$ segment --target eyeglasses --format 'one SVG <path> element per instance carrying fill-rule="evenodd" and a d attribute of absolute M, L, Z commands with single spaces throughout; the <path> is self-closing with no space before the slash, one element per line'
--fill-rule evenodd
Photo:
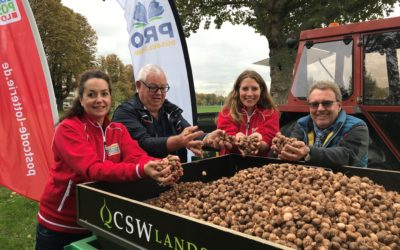
<path fill-rule="evenodd" d="M 325 101 L 319 102 L 309 102 L 308 104 L 312 109 L 316 109 L 321 105 L 325 108 L 329 108 L 337 101 L 326 100 Z"/>
<path fill-rule="evenodd" d="M 149 86 L 149 85 L 144 82 L 145 81 L 140 80 L 140 82 L 144 84 L 149 90 L 152 93 L 157 93 L 158 89 L 159 91 L 160 89 L 161 93 L 165 93 L 169 91 L 170 87 L 168 84 L 164 87 Z"/>

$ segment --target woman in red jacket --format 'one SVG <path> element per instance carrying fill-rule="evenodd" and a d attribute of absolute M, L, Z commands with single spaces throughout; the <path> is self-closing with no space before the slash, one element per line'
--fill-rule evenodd
<path fill-rule="evenodd" d="M 217 128 L 225 131 L 228 135 L 235 136 L 235 142 L 230 150 L 226 149 L 222 150 L 220 154 L 233 153 L 245 153 L 238 146 L 240 141 L 245 137 L 257 137 L 258 141 L 256 148 L 249 153 L 255 155 L 266 156 L 270 148 L 272 139 L 279 130 L 279 113 L 268 91 L 267 85 L 261 76 L 256 72 L 252 70 L 246 70 L 239 75 L 234 84 L 233 89 L 230 93 L 221 111 L 218 116 L 217 124 Z"/>
<path fill-rule="evenodd" d="M 74 101 L 72 106 L 56 129 L 53 141 L 52 149 L 54 154 L 54 164 L 49 170 L 49 177 L 44 191 L 40 201 L 39 211 L 37 216 L 39 224 L 37 228 L 36 243 L 36 249 L 63 249 L 65 245 L 91 235 L 88 230 L 78 225 L 76 219 L 76 184 L 89 181 L 105 181 L 110 182 L 133 181 L 148 176 L 161 183 L 170 183 L 176 177 L 171 175 L 169 167 L 161 171 L 157 171 L 156 167 L 161 164 L 160 160 L 147 155 L 130 136 L 124 125 L 117 123 L 111 123 L 108 118 L 111 102 L 111 87 L 108 75 L 100 71 L 87 71 L 81 75 L 78 90 L 78 96 Z"/>

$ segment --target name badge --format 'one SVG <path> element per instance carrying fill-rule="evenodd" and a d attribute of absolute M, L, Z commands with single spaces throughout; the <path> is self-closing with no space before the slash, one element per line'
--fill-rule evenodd
<path fill-rule="evenodd" d="M 107 147 L 106 148 L 106 152 L 108 156 L 117 155 L 115 154 L 120 154 L 120 151 L 118 143 L 115 143 Z"/>

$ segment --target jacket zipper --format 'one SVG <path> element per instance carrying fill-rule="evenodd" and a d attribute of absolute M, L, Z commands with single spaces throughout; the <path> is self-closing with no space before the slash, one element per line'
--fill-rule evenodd
<path fill-rule="evenodd" d="M 326 148 L 329 144 L 336 136 L 344 124 L 345 123 L 342 123 L 339 128 L 340 129 L 337 129 L 335 133 L 334 133 L 330 139 L 330 140 L 325 143 L 323 143 L 323 147 L 325 147 Z M 305 139 L 305 143 L 308 145 L 309 144 L 308 139 L 308 137 L 305 129 L 302 126 L 303 136 Z"/>
<path fill-rule="evenodd" d="M 103 153 L 103 162 L 105 161 L 106 157 L 106 133 L 107 127 L 104 132 L 101 126 L 100 128 L 102 134 L 103 140 L 103 150 L 104 148 Z"/>
<path fill-rule="evenodd" d="M 254 110 L 251 115 L 248 115 L 246 111 L 247 118 L 246 131 L 246 136 L 249 136 L 248 131 L 249 133 L 250 123 L 251 117 L 252 117 L 255 111 L 256 110 Z"/>
<path fill-rule="evenodd" d="M 340 126 L 332 136 L 326 143 L 323 143 L 323 147 L 327 147 L 328 144 L 329 146 L 329 144 L 336 136 L 343 126 L 344 124 L 343 122 Z"/>

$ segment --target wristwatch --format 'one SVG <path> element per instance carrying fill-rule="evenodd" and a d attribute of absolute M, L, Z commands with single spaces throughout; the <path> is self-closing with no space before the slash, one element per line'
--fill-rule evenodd
<path fill-rule="evenodd" d="M 310 161 L 311 158 L 310 153 L 310 148 L 307 146 L 308 151 L 306 157 L 305 155 L 304 159 L 306 162 Z"/>

